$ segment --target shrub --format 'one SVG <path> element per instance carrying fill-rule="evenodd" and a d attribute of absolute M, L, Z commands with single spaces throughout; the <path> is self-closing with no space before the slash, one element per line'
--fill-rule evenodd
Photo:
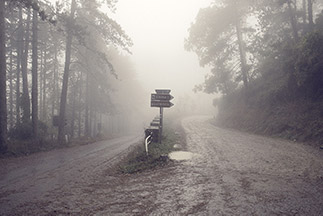
<path fill-rule="evenodd" d="M 29 122 L 17 124 L 16 126 L 9 130 L 8 135 L 10 139 L 23 140 L 29 140 L 33 138 L 33 130 L 32 123 L 31 121 L 27 121 Z M 39 137 L 44 138 L 48 136 L 48 126 L 44 123 L 40 121 L 38 121 L 38 123 Z"/>

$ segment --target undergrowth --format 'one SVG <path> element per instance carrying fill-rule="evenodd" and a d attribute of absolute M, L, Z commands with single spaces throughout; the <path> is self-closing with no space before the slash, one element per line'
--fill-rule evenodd
<path fill-rule="evenodd" d="M 175 150 L 173 146 L 177 143 L 181 143 L 182 137 L 181 133 L 178 132 L 180 126 L 174 123 L 169 123 L 164 126 L 163 136 L 161 144 L 153 142 L 148 147 L 149 151 L 149 155 L 146 154 L 145 149 L 144 143 L 135 147 L 119 165 L 119 171 L 124 174 L 131 174 L 151 169 L 158 167 L 162 167 L 168 164 L 170 160 L 169 161 L 168 154 Z"/>

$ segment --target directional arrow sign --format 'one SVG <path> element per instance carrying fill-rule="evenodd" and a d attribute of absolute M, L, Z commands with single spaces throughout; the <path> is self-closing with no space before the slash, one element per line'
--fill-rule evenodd
<path fill-rule="evenodd" d="M 158 126 L 159 128 L 160 124 L 159 122 L 151 122 L 150 125 L 153 126 Z"/>
<path fill-rule="evenodd" d="M 164 100 L 168 101 L 174 98 L 172 95 L 168 94 L 151 94 L 151 100 Z"/>
<path fill-rule="evenodd" d="M 168 101 L 164 101 L 152 100 L 151 103 L 151 107 L 170 107 L 174 105 L 173 103 L 172 105 L 172 103 Z"/>
<path fill-rule="evenodd" d="M 171 90 L 167 89 L 157 89 L 155 90 L 157 94 L 169 94 Z"/>

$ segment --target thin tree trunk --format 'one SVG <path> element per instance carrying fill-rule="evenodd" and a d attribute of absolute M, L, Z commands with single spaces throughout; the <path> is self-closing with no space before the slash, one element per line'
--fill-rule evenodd
<path fill-rule="evenodd" d="M 72 41 L 73 37 L 71 27 L 72 29 L 72 22 L 73 23 L 76 6 L 75 0 L 72 0 L 71 7 L 71 12 L 67 28 L 66 52 L 65 55 L 65 63 L 63 79 L 62 89 L 60 105 L 59 125 L 58 128 L 58 141 L 61 145 L 64 144 L 64 137 L 65 133 L 64 131 L 65 121 L 65 117 L 67 98 L 68 84 L 70 65 L 71 53 Z"/>
<path fill-rule="evenodd" d="M 76 98 L 77 90 L 79 81 L 78 79 L 74 86 L 72 96 L 72 112 L 71 125 L 70 130 L 71 134 L 71 138 L 74 138 L 75 124 L 75 119 L 76 103 Z"/>
<path fill-rule="evenodd" d="M 27 22 L 24 44 L 24 51 L 22 57 L 22 62 L 21 66 L 22 72 L 22 78 L 23 90 L 22 99 L 21 103 L 23 112 L 23 122 L 27 123 L 30 119 L 30 100 L 28 86 L 27 66 L 28 60 L 29 41 L 30 29 L 30 21 L 31 17 L 30 13 L 30 9 L 28 9 Z"/>
<path fill-rule="evenodd" d="M 86 92 L 85 109 L 85 131 L 84 133 L 87 137 L 90 136 L 89 115 L 89 76 L 87 72 L 86 77 Z"/>
<path fill-rule="evenodd" d="M 42 117 L 43 121 L 46 121 L 47 117 L 46 100 L 46 91 L 47 87 L 46 82 L 46 73 L 48 53 L 46 49 L 46 41 L 45 44 L 44 52 L 43 67 L 43 80 L 42 87 L 44 87 L 40 90 L 42 90 L 42 98 L 43 96 L 42 103 Z"/>
<path fill-rule="evenodd" d="M 80 79 L 79 88 L 78 106 L 78 137 L 81 137 L 81 117 L 82 109 L 81 102 L 82 96 L 83 76 L 83 72 L 81 71 Z"/>
<path fill-rule="evenodd" d="M 93 111 L 92 110 L 92 115 L 93 121 L 92 119 L 93 123 L 93 135 L 91 136 L 96 137 L 97 133 L 97 112 L 96 111 L 92 109 Z"/>
<path fill-rule="evenodd" d="M 7 113 L 6 94 L 6 58 L 5 54 L 6 50 L 5 43 L 5 3 L 4 1 L 0 1 L 0 153 L 2 153 L 6 151 L 7 145 Z"/>
<path fill-rule="evenodd" d="M 308 16 L 309 26 L 309 30 L 312 31 L 314 26 L 313 17 L 313 0 L 308 0 Z"/>
<path fill-rule="evenodd" d="M 20 4 L 19 11 L 19 28 L 18 33 L 17 56 L 17 62 L 16 81 L 16 123 L 17 125 L 20 124 L 20 110 L 21 102 L 20 104 L 21 99 L 20 92 L 20 78 L 21 70 L 23 59 L 23 22 L 22 11 L 22 7 Z"/>
<path fill-rule="evenodd" d="M 302 16 L 304 27 L 306 25 L 307 19 L 307 11 L 306 4 L 306 0 L 302 0 Z"/>
<path fill-rule="evenodd" d="M 39 110 L 39 115 L 41 120 L 43 120 L 42 117 L 43 117 L 42 112 L 43 114 L 43 109 L 42 105 L 43 101 L 42 102 L 43 98 L 42 93 L 43 93 L 42 88 L 43 90 L 43 75 L 44 69 L 43 65 L 44 53 L 44 47 L 42 46 L 40 50 L 40 63 L 39 80 L 39 90 L 38 88 L 39 94 L 39 105 L 40 103 Z"/>
<path fill-rule="evenodd" d="M 241 29 L 241 25 L 238 13 L 237 5 L 235 3 L 236 19 L 235 25 L 236 29 L 237 39 L 239 50 L 241 66 L 242 79 L 244 84 L 245 88 L 248 88 L 247 64 L 246 61 L 246 54 L 244 46 L 243 38 Z"/>
<path fill-rule="evenodd" d="M 13 49 L 11 46 L 10 53 L 10 62 L 9 79 L 9 85 L 10 89 L 9 94 L 9 128 L 10 130 L 13 126 L 13 90 L 14 92 L 13 87 Z M 12 39 L 11 40 L 11 44 L 13 44 Z"/>
<path fill-rule="evenodd" d="M 290 20 L 291 25 L 294 39 L 296 41 L 298 41 L 299 37 L 298 35 L 297 22 L 295 18 L 295 14 L 293 9 L 291 5 L 291 1 L 289 0 L 286 2 L 288 3 L 288 7 Z"/>
<path fill-rule="evenodd" d="M 93 124 L 91 123 L 93 123 L 92 119 L 93 121 L 93 112 L 91 104 L 89 104 L 89 133 L 90 137 L 93 137 Z"/>
<path fill-rule="evenodd" d="M 52 106 L 52 115 L 53 117 L 56 113 L 55 111 L 59 110 L 58 109 L 57 105 L 58 103 L 58 69 L 58 62 L 57 53 L 58 45 L 56 41 L 54 43 L 54 63 L 53 80 L 53 89 Z"/>
<path fill-rule="evenodd" d="M 78 116 L 78 138 L 82 137 L 81 136 L 81 132 L 82 128 L 81 124 L 82 126 L 81 121 L 81 112 L 79 109 Z"/>
<path fill-rule="evenodd" d="M 32 118 L 33 134 L 33 138 L 36 139 L 38 138 L 38 71 L 37 73 L 38 65 L 38 16 L 38 12 L 35 10 L 33 10 L 33 23 L 32 30 L 33 34 L 32 43 Z"/>

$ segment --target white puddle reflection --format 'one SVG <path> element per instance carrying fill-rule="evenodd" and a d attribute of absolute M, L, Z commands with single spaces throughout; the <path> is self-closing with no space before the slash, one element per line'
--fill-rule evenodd
<path fill-rule="evenodd" d="M 176 144 L 174 146 L 175 149 L 179 149 L 183 147 L 180 146 L 182 145 Z"/>
<path fill-rule="evenodd" d="M 194 153 L 183 151 L 173 151 L 175 152 L 171 152 L 169 155 L 169 158 L 172 160 L 182 161 L 183 160 L 188 160 L 192 159 L 192 158 L 194 155 Z"/>

